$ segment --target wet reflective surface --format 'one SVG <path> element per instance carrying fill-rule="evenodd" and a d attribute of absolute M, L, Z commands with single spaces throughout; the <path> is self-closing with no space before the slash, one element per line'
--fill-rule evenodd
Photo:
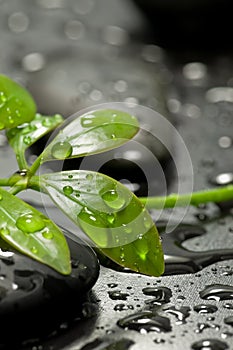
<path fill-rule="evenodd" d="M 192 159 L 194 186 L 195 190 L 216 186 L 232 184 L 233 178 L 232 152 L 233 128 L 233 72 L 232 57 L 223 53 L 214 55 L 194 54 L 186 52 L 182 55 L 158 46 L 148 34 L 147 21 L 131 2 L 80 0 L 40 0 L 34 1 L 0 1 L 1 17 L 1 72 L 7 74 L 29 88 L 35 97 L 41 113 L 61 113 L 67 117 L 82 108 L 109 101 L 123 101 L 131 104 L 138 103 L 156 110 L 173 122 L 182 137 Z M 233 202 L 216 205 L 211 204 L 188 209 L 185 213 L 176 208 L 175 222 L 166 227 L 172 211 L 166 210 L 159 214 L 155 211 L 151 212 L 161 234 L 165 255 L 166 268 L 164 275 L 158 278 L 147 277 L 135 273 L 116 271 L 116 267 L 103 261 L 98 281 L 82 302 L 77 298 L 78 312 L 70 318 L 66 318 L 54 326 L 48 336 L 23 339 L 16 349 L 37 350 L 75 350 L 178 349 L 230 349 L 233 338 L 232 322 L 233 228 Z M 137 194 L 145 194 L 148 190 L 147 178 L 141 169 L 152 162 L 139 150 L 133 147 L 113 153 L 114 157 L 93 159 L 101 170 L 121 180 Z M 167 184 L 168 193 L 176 192 L 178 183 L 186 188 L 190 180 L 190 169 L 184 168 L 182 151 L 176 144 L 172 144 L 176 152 L 172 163 L 166 147 L 151 149 L 161 167 L 153 168 L 158 170 L 152 184 L 153 192 L 161 194 L 161 181 Z M 0 305 L 5 299 L 10 288 L 12 293 L 31 293 L 39 290 L 42 283 L 40 277 L 32 279 L 30 273 L 17 269 L 14 279 L 8 279 L 8 285 L 4 284 L 14 261 L 11 252 L 0 251 L 1 264 L 0 279 Z M 24 196 L 30 202 L 34 202 L 41 211 L 45 210 L 59 224 L 74 232 L 75 228 L 56 210 L 51 202 L 30 193 Z M 5 135 L 0 132 L 0 157 L 5 166 L 0 169 L 2 177 L 13 173 L 17 170 L 11 150 L 7 147 Z M 71 262 L 81 281 L 86 280 L 86 270 L 76 258 Z M 33 161 L 48 140 L 44 141 L 27 154 L 29 161 Z M 141 139 L 149 150 L 151 140 L 147 134 L 142 134 Z M 165 139 L 165 146 L 171 146 L 172 139 L 170 133 Z M 157 125 L 145 125 L 145 129 L 157 130 Z M 9 343 L 0 345 L 0 349 L 9 349 Z M 179 178 L 175 167 L 182 169 Z M 67 169 L 75 164 L 63 164 Z M 70 148 L 63 144 L 66 153 Z M 59 306 L 54 312 L 60 314 Z"/>

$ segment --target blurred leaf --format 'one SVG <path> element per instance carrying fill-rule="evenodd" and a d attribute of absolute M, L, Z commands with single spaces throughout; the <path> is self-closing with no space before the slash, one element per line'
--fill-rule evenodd
<path fill-rule="evenodd" d="M 14 150 L 16 155 L 24 154 L 25 150 L 42 137 L 54 129 L 63 122 L 63 118 L 61 115 L 57 114 L 53 116 L 43 116 L 39 114 L 36 114 L 33 120 L 29 123 L 25 123 L 22 125 L 11 129 L 7 131 L 7 137 L 9 142 L 11 146 Z"/>
<path fill-rule="evenodd" d="M 137 119 L 129 114 L 125 112 L 114 110 L 98 110 L 96 111 L 90 112 L 75 119 L 61 129 L 57 136 L 53 140 L 44 151 L 42 159 L 43 162 L 50 160 L 59 159 L 63 160 L 70 158 L 75 158 L 102 152 L 115 148 L 125 143 L 135 135 L 139 130 Z"/>
<path fill-rule="evenodd" d="M 63 274 L 69 274 L 71 271 L 69 249 L 65 237 L 58 227 L 49 219 L 41 213 L 17 197 L 12 195 L 8 192 L 0 188 L 0 237 L 19 251 L 49 266 Z"/>
<path fill-rule="evenodd" d="M 20 85 L 12 80 L 8 77 L 4 75 L 0 75 L 0 130 L 3 129 L 12 128 L 27 122 L 29 122 L 34 118 L 36 111 L 36 105 L 32 97 L 29 92 Z"/>
<path fill-rule="evenodd" d="M 163 253 L 159 235 L 152 219 L 147 211 L 136 196 L 124 186 L 115 180 L 105 175 L 90 171 L 66 171 L 58 173 L 45 174 L 40 177 L 40 185 L 45 193 L 46 191 L 59 208 L 72 220 L 81 227 L 86 234 L 105 255 L 120 265 L 138 272 L 149 275 L 158 276 L 163 273 L 164 267 Z"/>

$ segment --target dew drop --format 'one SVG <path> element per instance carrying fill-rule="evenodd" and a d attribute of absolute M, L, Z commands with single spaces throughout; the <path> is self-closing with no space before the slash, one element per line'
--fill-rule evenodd
<path fill-rule="evenodd" d="M 198 323 L 197 325 L 197 329 L 195 329 L 195 332 L 198 333 L 202 333 L 204 329 L 210 328 L 210 325 L 207 323 Z"/>
<path fill-rule="evenodd" d="M 180 308 L 176 308 L 176 306 L 167 306 L 163 308 L 163 310 L 166 314 L 167 313 L 174 315 L 177 319 L 177 324 L 182 324 L 186 323 L 186 319 L 190 314 L 190 307 L 188 306 L 181 306 Z"/>
<path fill-rule="evenodd" d="M 37 254 L 38 252 L 37 248 L 34 246 L 31 248 L 31 252 L 34 254 Z"/>
<path fill-rule="evenodd" d="M 124 205 L 125 203 L 125 199 L 119 196 L 118 195 L 117 191 L 115 189 L 111 189 L 102 194 L 101 196 L 104 201 L 107 205 L 109 207 L 113 209 L 117 210 L 121 209 Z"/>
<path fill-rule="evenodd" d="M 25 136 L 23 139 L 24 144 L 29 145 L 31 144 L 32 140 L 30 136 Z"/>
<path fill-rule="evenodd" d="M 4 199 L 3 198 L 1 194 L 0 195 L 0 200 Z"/>
<path fill-rule="evenodd" d="M 85 30 L 83 23 L 77 20 L 71 20 L 67 22 L 65 26 L 65 33 L 68 38 L 73 40 L 77 40 L 82 38 L 84 34 Z"/>
<path fill-rule="evenodd" d="M 203 299 L 220 301 L 221 300 L 232 300 L 233 298 L 233 286 L 227 285 L 218 284 L 214 284 L 212 285 L 208 285 L 199 293 L 201 298 Z"/>
<path fill-rule="evenodd" d="M 65 141 L 63 142 L 59 142 L 55 144 L 52 148 L 51 153 L 54 158 L 59 159 L 65 159 L 71 156 L 72 154 L 73 149 L 70 143 Z"/>
<path fill-rule="evenodd" d="M 129 295 L 128 293 L 124 293 L 118 290 L 113 290 L 115 291 L 110 291 L 108 292 L 109 296 L 112 300 L 127 300 L 127 298 Z"/>
<path fill-rule="evenodd" d="M 90 114 L 83 116 L 81 119 L 81 126 L 85 128 L 85 127 L 89 127 L 88 128 L 96 125 L 96 119 L 95 115 Z"/>
<path fill-rule="evenodd" d="M 106 285 L 110 288 L 115 288 L 119 285 L 116 283 L 110 283 Z"/>
<path fill-rule="evenodd" d="M 224 319 L 224 323 L 233 327 L 233 316 L 229 316 L 225 318 Z"/>
<path fill-rule="evenodd" d="M 71 186 L 64 186 L 63 189 L 64 194 L 67 195 L 71 195 L 73 192 L 73 187 Z"/>
<path fill-rule="evenodd" d="M 118 304 L 114 306 L 114 310 L 117 311 L 124 311 L 129 309 L 133 310 L 134 309 L 133 305 L 129 304 Z"/>
<path fill-rule="evenodd" d="M 52 126 L 52 121 L 49 117 L 45 117 L 47 118 L 43 119 L 42 124 L 44 127 L 48 127 Z"/>
<path fill-rule="evenodd" d="M 90 173 L 86 175 L 86 179 L 89 181 L 92 181 L 93 179 L 93 174 L 90 174 Z"/>
<path fill-rule="evenodd" d="M 154 298 L 145 302 L 146 304 L 161 305 L 170 302 L 171 296 L 172 296 L 172 292 L 170 288 L 164 287 L 145 287 L 147 288 L 143 288 L 142 291 L 144 295 L 153 296 Z"/>
<path fill-rule="evenodd" d="M 218 310 L 217 306 L 210 304 L 198 304 L 200 305 L 195 305 L 193 309 L 195 309 L 193 310 L 200 314 L 213 313 L 217 311 Z"/>
<path fill-rule="evenodd" d="M 29 19 L 27 15 L 25 13 L 21 12 L 15 12 L 11 14 L 8 19 L 8 24 L 9 28 L 12 32 L 19 33 L 26 31 L 29 25 Z"/>
<path fill-rule="evenodd" d="M 217 339 L 203 339 L 199 341 L 193 343 L 191 347 L 194 350 L 223 350 L 228 349 L 228 345 L 224 342 L 221 341 Z"/>
<path fill-rule="evenodd" d="M 9 235 L 10 234 L 10 230 L 6 227 L 2 227 L 0 230 L 0 234 L 3 236 Z"/>
<path fill-rule="evenodd" d="M 53 233 L 48 230 L 47 230 L 43 232 L 42 231 L 42 236 L 46 239 L 50 240 L 53 239 L 54 236 Z"/>
<path fill-rule="evenodd" d="M 25 56 L 22 61 L 22 65 L 25 71 L 30 72 L 35 72 L 41 70 L 45 65 L 45 58 L 42 54 L 37 52 L 33 52 Z"/>
<path fill-rule="evenodd" d="M 7 98 L 5 94 L 3 93 L 5 92 L 1 92 L 0 95 L 0 100 L 3 104 L 4 103 L 7 101 Z"/>
<path fill-rule="evenodd" d="M 127 330 L 127 329 L 131 329 L 139 332 L 140 333 L 156 332 L 167 332 L 171 331 L 171 327 L 170 320 L 166 317 L 161 316 L 153 313 L 150 311 L 141 311 L 125 317 L 117 322 L 118 326 Z"/>
<path fill-rule="evenodd" d="M 107 214 L 107 221 L 112 225 L 113 224 L 115 220 L 115 216 L 113 212 L 112 214 Z"/>
<path fill-rule="evenodd" d="M 33 213 L 22 214 L 17 220 L 16 223 L 17 228 L 23 231 L 23 232 L 32 233 L 39 231 L 40 231 L 45 227 L 45 223 L 43 219 L 38 215 Z"/>
<path fill-rule="evenodd" d="M 228 185 L 232 183 L 233 183 L 233 173 L 222 173 L 220 174 L 219 174 L 215 177 L 212 179 L 211 180 L 212 183 L 216 185 Z"/>
<path fill-rule="evenodd" d="M 218 141 L 218 143 L 220 147 L 225 149 L 231 147 L 232 143 L 232 139 L 228 136 L 221 136 Z"/>

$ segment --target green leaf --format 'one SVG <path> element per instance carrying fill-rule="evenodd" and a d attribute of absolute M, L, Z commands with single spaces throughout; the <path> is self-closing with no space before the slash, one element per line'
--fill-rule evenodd
<path fill-rule="evenodd" d="M 49 219 L 41 213 L 17 197 L 12 195 L 8 192 L 0 188 L 0 237 L 12 246 L 21 252 L 49 266 L 63 274 L 69 274 L 71 271 L 69 249 L 65 237 L 58 227 Z"/>
<path fill-rule="evenodd" d="M 139 128 L 137 119 L 133 116 L 125 112 L 114 110 L 98 110 L 96 111 L 90 112 L 75 119 L 63 128 L 44 151 L 43 153 L 42 160 L 44 162 L 49 160 L 75 158 L 102 152 L 115 148 L 125 143 L 137 133 Z"/>
<path fill-rule="evenodd" d="M 27 122 L 29 122 L 33 119 L 36 112 L 36 105 L 32 97 L 28 91 L 5 75 L 0 75 L 0 129 L 12 128 Z"/>
<path fill-rule="evenodd" d="M 40 185 L 45 193 L 46 191 L 59 208 L 72 220 L 83 229 L 86 234 L 105 255 L 120 265 L 147 275 L 159 276 L 164 272 L 164 266 L 163 253 L 159 235 L 152 219 L 148 212 L 136 196 L 124 186 L 115 180 L 103 174 L 90 171 L 65 171 L 59 173 L 45 174 L 40 177 Z"/>
<path fill-rule="evenodd" d="M 9 142 L 11 146 L 14 150 L 17 158 L 21 157 L 25 152 L 25 150 L 43 136 L 53 130 L 59 125 L 63 122 L 63 118 L 61 115 L 57 114 L 53 116 L 43 116 L 39 114 L 36 114 L 33 120 L 29 123 L 25 123 L 22 125 L 11 129 L 7 131 L 7 137 Z"/>

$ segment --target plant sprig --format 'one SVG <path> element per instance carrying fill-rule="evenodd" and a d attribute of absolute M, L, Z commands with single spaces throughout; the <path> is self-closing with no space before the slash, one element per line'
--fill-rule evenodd
<path fill-rule="evenodd" d="M 123 111 L 115 110 L 99 110 L 90 112 L 73 119 L 67 123 L 61 115 L 45 116 L 36 113 L 35 103 L 31 95 L 21 86 L 4 75 L 0 75 L 0 129 L 6 129 L 6 136 L 16 156 L 19 170 L 7 179 L 0 179 L 0 237 L 17 250 L 47 265 L 65 275 L 71 273 L 70 256 L 69 249 L 65 238 L 60 228 L 48 218 L 37 210 L 15 195 L 20 192 L 27 189 L 40 191 L 49 195 L 54 202 L 75 224 L 81 228 L 100 252 L 120 265 L 130 269 L 147 275 L 158 276 L 164 272 L 164 260 L 162 246 L 157 229 L 149 213 L 146 208 L 160 208 L 186 205 L 188 198 L 192 206 L 211 201 L 219 202 L 225 200 L 233 199 L 233 186 L 229 186 L 180 196 L 175 194 L 165 197 L 137 198 L 131 191 L 116 180 L 97 172 L 81 170 L 63 171 L 56 173 L 37 175 L 37 171 L 44 162 L 55 160 L 62 160 L 86 156 L 106 151 L 117 147 L 123 144 L 133 137 L 139 130 L 138 122 L 135 117 Z M 26 150 L 43 136 L 58 128 L 58 133 L 37 158 L 32 165 L 28 164 L 25 155 Z"/>

